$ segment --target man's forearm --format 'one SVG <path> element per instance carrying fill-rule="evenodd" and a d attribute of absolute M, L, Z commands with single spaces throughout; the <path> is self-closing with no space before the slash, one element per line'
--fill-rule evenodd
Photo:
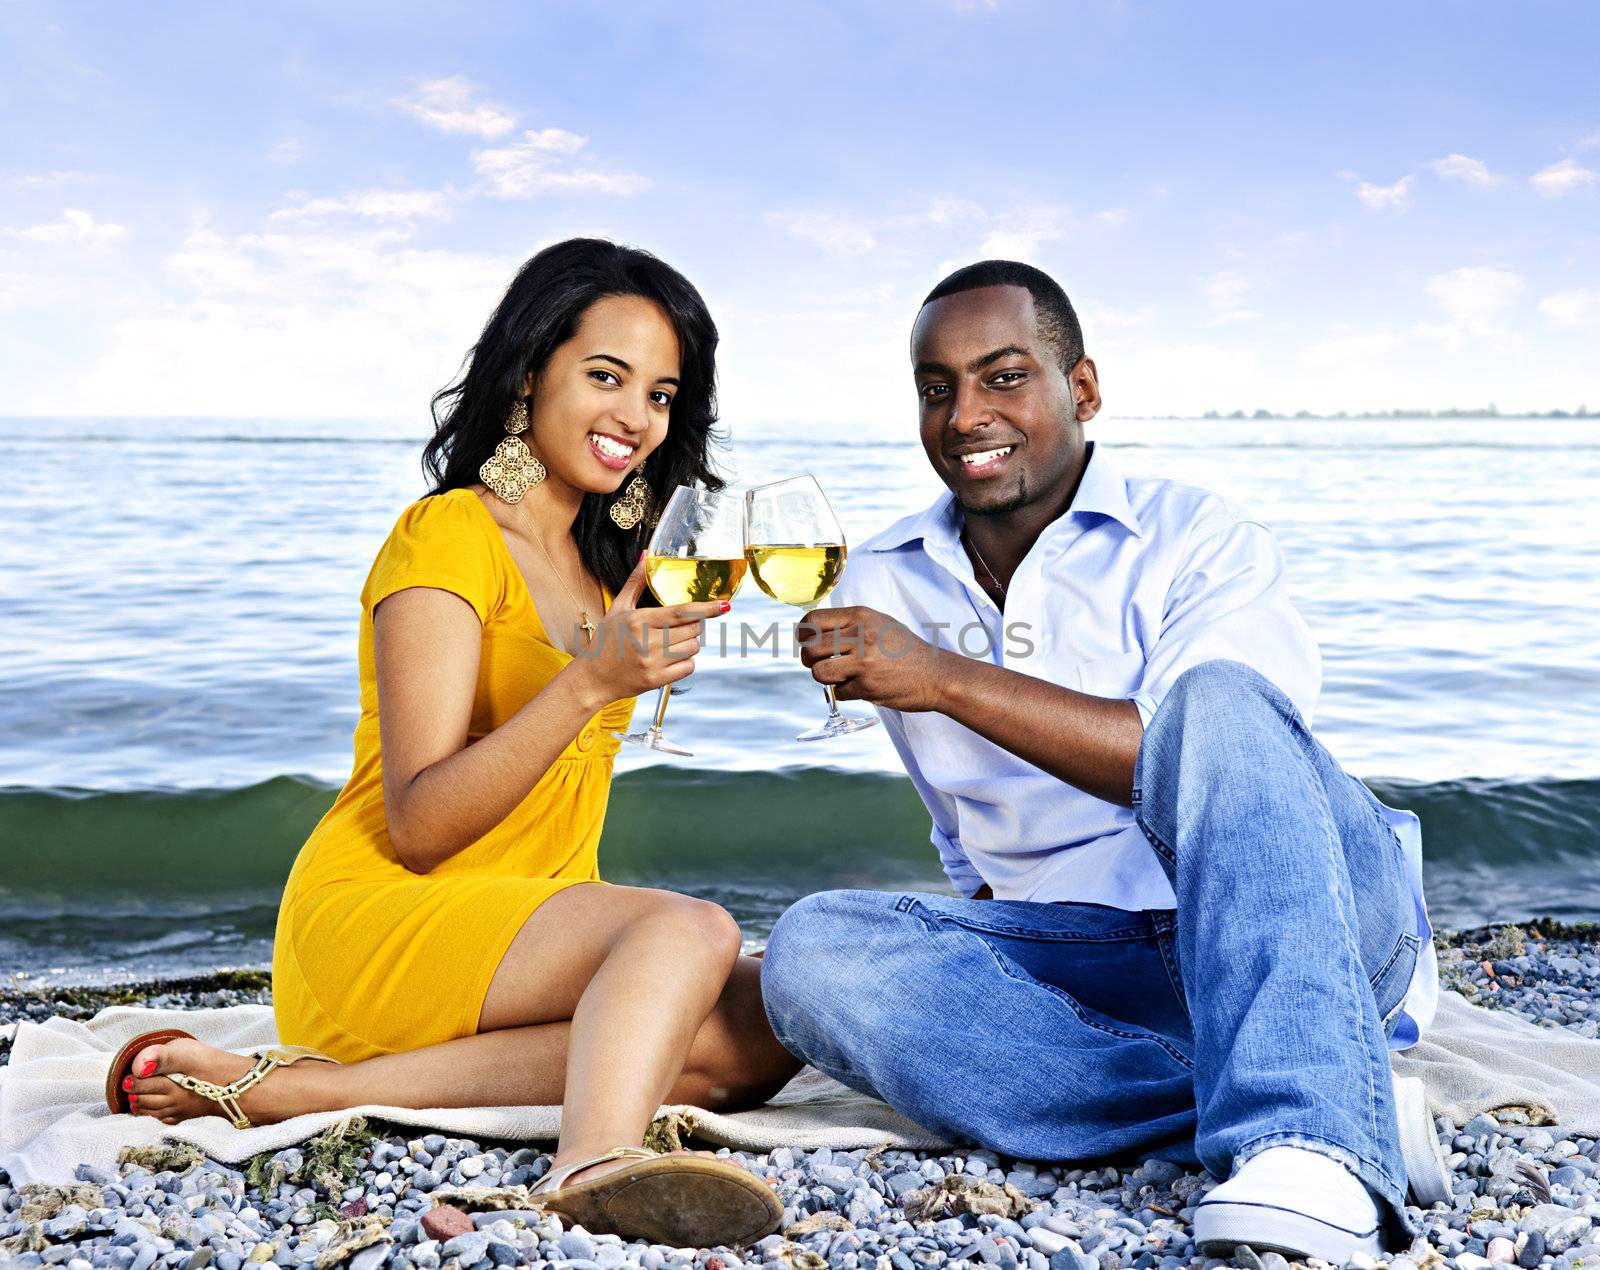
<path fill-rule="evenodd" d="M 939 711 L 999 746 L 1060 779 L 1099 798 L 1130 807 L 1134 768 L 1142 735 L 1142 718 L 1132 701 L 1093 696 L 948 651 L 940 660 Z"/>

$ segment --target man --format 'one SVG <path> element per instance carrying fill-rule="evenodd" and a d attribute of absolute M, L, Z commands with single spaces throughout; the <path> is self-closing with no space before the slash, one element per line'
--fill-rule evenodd
<path fill-rule="evenodd" d="M 1098 379 L 1069 299 L 1048 275 L 1018 262 L 986 261 L 952 273 L 925 300 L 910 341 L 924 448 L 949 493 L 858 548 L 832 607 L 806 616 L 801 654 L 817 680 L 876 707 L 933 819 L 932 837 L 958 897 L 849 891 L 814 894 L 787 912 L 772 934 L 761 978 L 775 1034 L 794 1054 L 935 1130 L 1021 1158 L 1076 1160 L 1136 1152 L 1203 1164 L 1223 1181 L 1197 1207 L 1193 1233 L 1204 1252 L 1225 1256 L 1241 1243 L 1335 1264 L 1411 1236 L 1387 1049 L 1413 1044 L 1431 1018 L 1438 984 L 1420 882 L 1420 834 L 1415 816 L 1386 810 L 1307 730 L 1321 680 L 1319 652 L 1286 593 L 1282 556 L 1270 532 L 1211 493 L 1168 481 L 1124 477 L 1082 429 L 1101 407 Z"/>

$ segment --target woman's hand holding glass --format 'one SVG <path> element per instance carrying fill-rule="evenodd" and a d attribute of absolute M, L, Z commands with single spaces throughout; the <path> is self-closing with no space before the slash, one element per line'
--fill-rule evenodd
<path fill-rule="evenodd" d="M 586 651 L 576 660 L 602 680 L 606 702 L 666 687 L 692 673 L 704 621 L 728 610 L 725 602 L 689 603 L 657 608 L 636 607 L 648 582 L 646 558 L 642 556 L 637 566 L 617 594 L 609 610 L 598 624 L 592 652 Z"/>
<path fill-rule="evenodd" d="M 643 564 L 648 583 L 659 602 L 678 612 L 700 611 L 706 618 L 727 612 L 747 569 L 744 549 L 742 501 L 736 497 L 682 485 L 674 491 L 654 531 Z M 686 671 L 663 684 L 653 722 L 645 730 L 624 735 L 620 739 L 684 757 L 692 754 L 666 740 L 662 731 L 672 683 L 690 673 Z"/>

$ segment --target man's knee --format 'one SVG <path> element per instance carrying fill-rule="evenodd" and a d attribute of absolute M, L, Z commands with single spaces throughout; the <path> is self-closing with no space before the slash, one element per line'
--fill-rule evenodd
<path fill-rule="evenodd" d="M 1218 658 L 1199 663 L 1182 672 L 1174 683 L 1162 705 L 1177 703 L 1184 711 L 1209 716 L 1237 710 L 1240 706 L 1265 699 L 1275 704 L 1283 696 L 1272 682 L 1250 666 L 1234 660 Z"/>
<path fill-rule="evenodd" d="M 1207 749 L 1222 750 L 1229 735 L 1252 730 L 1273 720 L 1287 718 L 1295 709 L 1280 689 L 1258 671 L 1238 661 L 1214 658 L 1191 667 L 1180 674 L 1160 704 L 1144 736 L 1140 749 L 1147 750 L 1192 738 L 1203 742 Z"/>
<path fill-rule="evenodd" d="M 849 999 L 872 982 L 868 964 L 873 936 L 894 913 L 895 896 L 879 892 L 842 890 L 815 893 L 799 900 L 780 917 L 771 934 L 761 966 L 762 996 L 768 1019 L 780 1040 L 789 1045 L 799 1023 L 813 1023 L 849 1005 Z"/>

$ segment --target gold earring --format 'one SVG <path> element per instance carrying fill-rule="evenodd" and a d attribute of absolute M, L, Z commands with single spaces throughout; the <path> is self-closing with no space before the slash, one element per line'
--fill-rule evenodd
<path fill-rule="evenodd" d="M 531 489 L 547 478 L 547 470 L 517 435 L 529 427 L 529 414 L 526 399 L 518 398 L 513 405 L 504 424 L 508 435 L 499 442 L 493 455 L 480 467 L 479 478 L 495 495 L 508 504 L 515 504 Z"/>
<path fill-rule="evenodd" d="M 637 526 L 647 513 L 651 498 L 651 488 L 641 474 L 637 474 L 629 484 L 621 497 L 609 507 L 609 515 L 621 529 L 630 530 Z"/>

